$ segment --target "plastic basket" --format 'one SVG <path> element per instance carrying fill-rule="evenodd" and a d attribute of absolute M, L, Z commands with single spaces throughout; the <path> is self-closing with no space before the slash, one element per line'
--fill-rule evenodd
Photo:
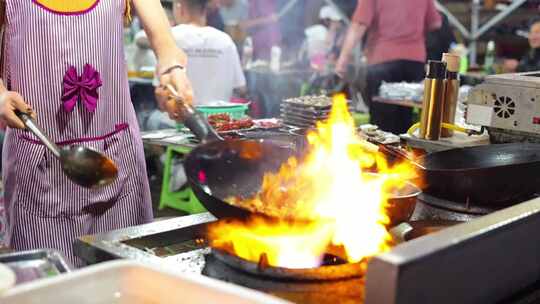
<path fill-rule="evenodd" d="M 208 107 L 202 106 L 196 107 L 197 111 L 201 113 L 205 117 L 217 114 L 227 114 L 233 119 L 240 119 L 246 116 L 249 108 L 249 104 L 239 104 L 235 105 L 218 107 Z M 177 124 L 177 129 L 184 129 L 184 124 Z"/>

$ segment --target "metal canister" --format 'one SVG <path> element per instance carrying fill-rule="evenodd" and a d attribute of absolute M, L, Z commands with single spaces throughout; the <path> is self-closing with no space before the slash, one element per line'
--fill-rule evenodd
<path fill-rule="evenodd" d="M 424 83 L 425 84 L 423 106 L 420 125 L 420 138 L 431 140 L 439 140 L 441 132 L 442 117 L 444 105 L 444 99 L 446 68 L 445 63 L 441 61 L 429 61 L 427 73 Z"/>
<path fill-rule="evenodd" d="M 445 97 L 444 98 L 443 123 L 454 124 L 459 93 L 460 82 L 459 77 L 460 57 L 452 54 L 444 53 L 443 56 L 442 61 L 446 63 Z M 454 133 L 453 130 L 443 128 L 441 132 L 441 137 L 445 138 L 453 136 Z"/>

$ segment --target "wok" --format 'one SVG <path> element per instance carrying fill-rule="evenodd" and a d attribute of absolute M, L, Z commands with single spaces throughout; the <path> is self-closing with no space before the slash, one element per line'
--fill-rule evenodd
<path fill-rule="evenodd" d="M 421 187 L 424 192 L 434 196 L 459 202 L 493 206 L 506 206 L 520 202 L 536 194 L 540 189 L 540 145 L 536 144 L 514 143 L 461 148 L 432 153 L 414 161 L 408 158 L 417 168 L 422 177 L 423 182 Z M 387 146 L 382 146 L 384 151 L 394 156 L 405 158 L 402 154 Z"/>
<path fill-rule="evenodd" d="M 252 197 L 260 191 L 264 174 L 270 172 L 277 172 L 281 165 L 291 156 L 302 157 L 305 139 L 300 136 L 280 136 L 263 138 L 223 140 L 213 129 L 205 119 L 190 106 L 181 102 L 182 108 L 181 116 L 185 124 L 201 141 L 201 145 L 192 150 L 185 159 L 184 166 L 188 182 L 196 197 L 208 211 L 218 218 L 245 218 L 253 214 L 257 214 L 269 217 L 275 217 L 251 206 L 240 203 L 233 205 L 227 202 L 228 198 L 235 197 L 248 198 Z M 392 203 L 397 215 L 395 221 L 403 222 L 403 217 L 407 215 L 414 198 L 419 192 L 418 188 L 408 183 L 391 198 Z M 404 206 L 398 206 L 402 200 Z"/>

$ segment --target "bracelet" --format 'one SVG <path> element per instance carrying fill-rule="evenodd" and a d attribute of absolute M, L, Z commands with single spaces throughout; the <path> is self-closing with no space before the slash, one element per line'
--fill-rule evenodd
<path fill-rule="evenodd" d="M 174 65 L 168 68 L 160 74 L 163 75 L 161 76 L 171 73 L 174 69 L 178 69 L 185 70 L 185 67 L 179 64 L 175 65 Z"/>

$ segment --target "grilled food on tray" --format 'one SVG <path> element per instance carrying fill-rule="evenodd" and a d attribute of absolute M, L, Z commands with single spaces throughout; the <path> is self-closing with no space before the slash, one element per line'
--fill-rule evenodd
<path fill-rule="evenodd" d="M 216 131 L 221 132 L 248 129 L 253 127 L 254 123 L 250 117 L 236 120 L 231 118 L 229 114 L 215 114 L 208 116 L 208 120 L 210 124 Z"/>

